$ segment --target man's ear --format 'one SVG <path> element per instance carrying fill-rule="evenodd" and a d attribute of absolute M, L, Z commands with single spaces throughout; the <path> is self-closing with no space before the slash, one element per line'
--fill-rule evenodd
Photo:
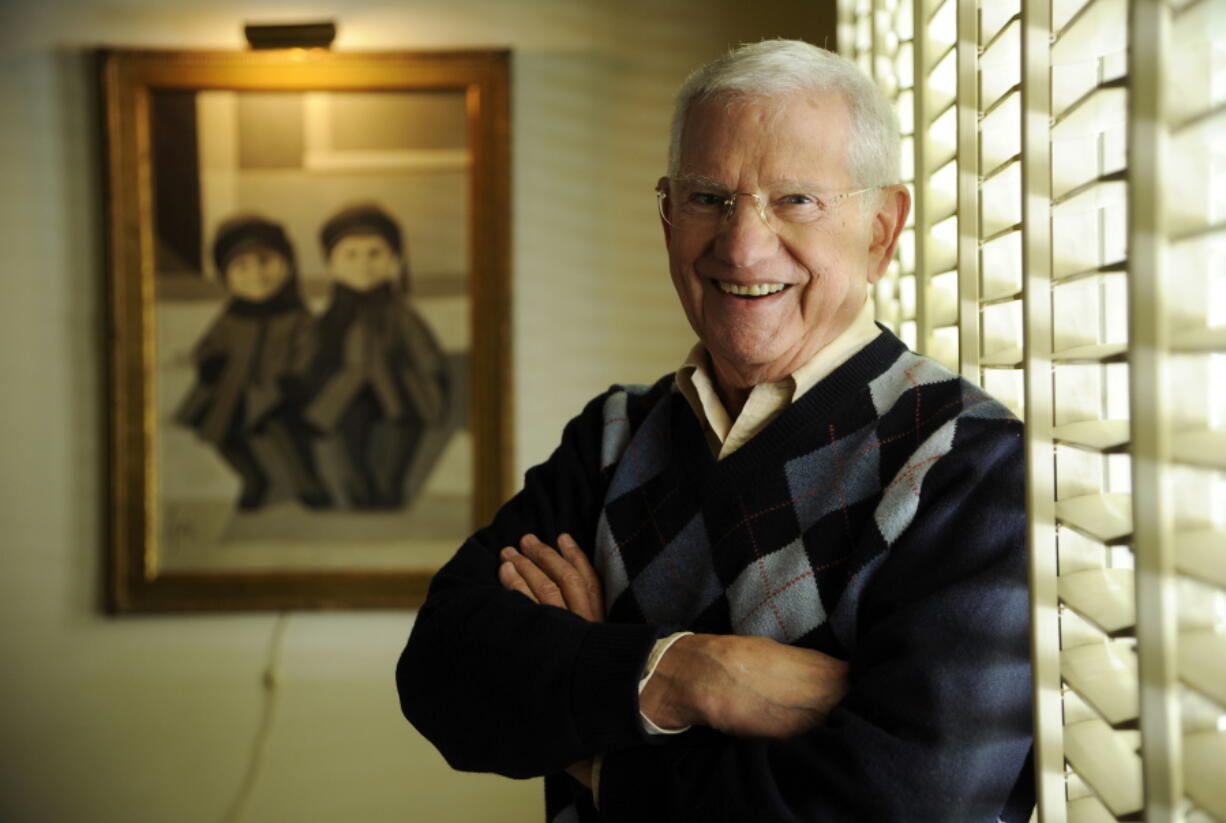
<path fill-rule="evenodd" d="M 668 177 L 661 177 L 657 183 L 656 190 L 658 193 L 661 224 L 664 234 L 666 245 L 667 248 L 671 240 L 671 225 L 664 218 L 664 214 L 670 213 L 672 207 L 672 203 Z"/>
<path fill-rule="evenodd" d="M 894 255 L 898 239 L 905 225 L 911 206 L 911 199 L 909 191 L 903 184 L 886 187 L 879 206 L 873 218 L 872 232 L 869 253 L 868 282 L 875 283 L 883 276 Z"/>

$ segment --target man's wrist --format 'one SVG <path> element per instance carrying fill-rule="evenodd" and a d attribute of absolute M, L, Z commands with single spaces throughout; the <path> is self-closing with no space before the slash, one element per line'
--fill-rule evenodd
<path fill-rule="evenodd" d="M 682 639 L 694 635 L 687 631 L 674 633 L 658 640 L 655 644 L 649 656 L 638 684 L 638 691 L 641 696 L 658 668 L 660 662 L 672 646 Z M 651 735 L 669 735 L 682 733 L 690 728 L 691 724 L 680 724 L 676 726 L 664 726 L 657 724 L 653 718 L 643 711 L 640 703 L 640 714 L 647 732 Z"/>
<path fill-rule="evenodd" d="M 663 729 L 674 729 L 696 725 L 707 725 L 706 716 L 702 706 L 703 689 L 698 688 L 699 676 L 705 649 L 710 641 L 718 639 L 715 635 L 686 634 L 675 640 L 659 658 L 653 675 L 644 683 L 640 693 L 640 711 L 646 719 Z"/>

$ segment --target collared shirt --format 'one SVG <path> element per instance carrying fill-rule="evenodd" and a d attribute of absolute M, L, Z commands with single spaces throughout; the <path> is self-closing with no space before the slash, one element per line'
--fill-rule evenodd
<path fill-rule="evenodd" d="M 878 336 L 880 331 L 873 321 L 873 303 L 867 299 L 859 313 L 845 330 L 789 376 L 779 381 L 758 384 L 753 387 L 740 413 L 732 419 L 716 391 L 713 369 L 706 349 L 701 342 L 695 345 L 676 374 L 677 385 L 703 425 L 712 452 L 717 459 L 722 459 L 737 450 L 767 426 L 775 417 Z"/>

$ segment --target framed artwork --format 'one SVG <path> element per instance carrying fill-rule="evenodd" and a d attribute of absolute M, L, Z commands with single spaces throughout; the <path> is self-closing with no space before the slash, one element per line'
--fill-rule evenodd
<path fill-rule="evenodd" d="M 249 52 L 104 51 L 99 54 L 106 141 L 108 239 L 110 475 L 109 606 L 115 611 L 410 607 L 420 604 L 431 576 L 479 523 L 488 522 L 510 485 L 508 53 L 504 52 L 350 53 L 287 49 Z"/>

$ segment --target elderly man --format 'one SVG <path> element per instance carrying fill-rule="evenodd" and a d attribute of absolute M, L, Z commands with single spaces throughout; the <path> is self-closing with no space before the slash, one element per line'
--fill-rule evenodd
<path fill-rule="evenodd" d="M 852 63 L 806 43 L 769 41 L 739 48 L 689 77 L 678 98 L 667 175 L 657 188 L 673 283 L 700 342 L 678 370 L 650 386 L 613 386 L 566 426 L 558 451 L 526 475 L 525 488 L 438 573 L 401 659 L 397 677 L 405 714 L 456 768 L 545 778 L 550 821 L 1024 821 L 1033 799 L 1027 756 L 1031 745 L 1021 426 L 1001 405 L 873 323 L 867 288 L 886 271 L 910 207 L 908 191 L 898 183 L 898 131 L 888 104 Z"/>

